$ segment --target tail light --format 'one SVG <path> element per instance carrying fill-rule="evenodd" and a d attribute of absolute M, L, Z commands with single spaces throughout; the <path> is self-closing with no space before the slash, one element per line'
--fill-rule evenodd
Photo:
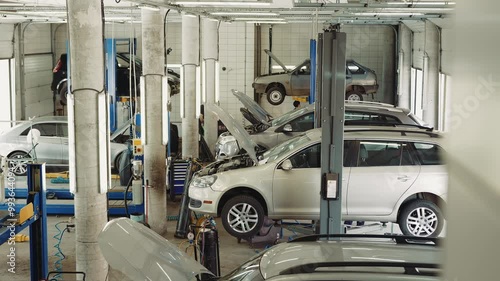
<path fill-rule="evenodd" d="M 53 73 L 57 73 L 62 67 L 62 61 L 59 59 L 56 65 L 53 70 Z"/>

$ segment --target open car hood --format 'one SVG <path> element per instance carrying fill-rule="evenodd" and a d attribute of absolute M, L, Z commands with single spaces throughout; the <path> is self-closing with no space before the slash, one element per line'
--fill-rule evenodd
<path fill-rule="evenodd" d="M 212 111 L 225 125 L 229 131 L 236 139 L 240 148 L 243 148 L 248 154 L 251 159 L 256 163 L 257 163 L 256 151 L 257 145 L 250 137 L 250 136 L 241 124 L 240 124 L 226 112 L 215 104 L 208 104 L 208 110 Z"/>
<path fill-rule="evenodd" d="M 197 281 L 196 276 L 207 275 L 214 276 L 211 272 L 193 259 L 185 254 L 176 246 L 142 224 L 131 220 L 127 218 L 119 218 L 108 222 L 98 237 L 98 244 L 103 255 L 110 266 L 115 269 L 120 271 L 131 280 L 164 280 L 187 281 Z"/>
<path fill-rule="evenodd" d="M 252 116 L 243 116 L 250 122 L 255 125 L 255 120 L 263 124 L 270 126 L 272 118 L 272 117 L 269 113 L 253 100 L 245 94 L 239 91 L 233 89 L 232 92 L 248 110 L 251 115 Z"/>
<path fill-rule="evenodd" d="M 264 51 L 265 51 L 267 55 L 268 55 L 282 67 L 285 72 L 290 72 L 290 70 L 286 68 L 286 67 L 273 53 L 269 50 L 265 49 Z"/>

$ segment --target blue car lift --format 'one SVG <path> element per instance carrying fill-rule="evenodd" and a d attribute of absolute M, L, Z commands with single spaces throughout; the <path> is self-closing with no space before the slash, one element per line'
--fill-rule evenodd
<path fill-rule="evenodd" d="M 45 179 L 45 164 L 28 164 L 27 179 L 28 177 L 28 190 L 27 203 L 22 209 L 14 211 L 13 205 L 13 200 L 8 200 L 11 208 L 6 211 L 1 211 L 0 226 L 0 245 L 6 242 L 10 245 L 15 245 L 14 236 L 29 226 L 30 260 L 31 281 L 37 281 L 45 279 L 48 273 L 47 221 Z"/>

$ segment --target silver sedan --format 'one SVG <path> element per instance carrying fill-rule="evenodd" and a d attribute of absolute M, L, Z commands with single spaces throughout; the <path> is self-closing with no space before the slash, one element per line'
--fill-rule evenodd
<path fill-rule="evenodd" d="M 16 175 L 25 175 L 27 170 L 26 165 L 29 160 L 35 158 L 40 162 L 45 162 L 49 166 L 67 166 L 69 163 L 68 140 L 68 131 L 67 118 L 62 116 L 48 116 L 33 119 L 31 122 L 24 122 L 11 128 L 0 135 L 0 155 L 5 156 L 9 159 L 16 159 L 19 161 L 8 161 L 9 166 Z M 111 153 L 111 168 L 119 167 L 119 162 L 121 153 L 127 150 L 127 145 L 120 143 L 115 143 L 112 136 L 110 147 Z M 27 136 L 31 129 L 36 129 L 41 132 L 38 143 L 35 147 L 32 143 L 27 141 Z M 116 132 L 113 136 L 120 136 Z"/>

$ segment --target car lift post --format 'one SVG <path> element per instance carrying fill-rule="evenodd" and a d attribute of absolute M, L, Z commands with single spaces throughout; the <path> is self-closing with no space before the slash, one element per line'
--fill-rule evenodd
<path fill-rule="evenodd" d="M 319 89 L 321 102 L 320 109 L 320 127 L 322 127 L 321 160 L 321 191 L 320 214 L 320 234 L 340 234 L 344 232 L 342 226 L 342 180 L 343 158 L 344 105 L 346 62 L 346 33 L 338 32 L 334 26 L 333 30 L 329 30 L 319 34 L 319 59 L 320 63 L 318 76 L 321 80 Z"/>
<path fill-rule="evenodd" d="M 46 186 L 45 169 L 45 164 L 28 164 L 27 178 L 28 188 L 28 195 L 27 204 L 33 203 L 34 211 L 33 215 L 36 220 L 31 223 L 29 227 L 30 251 L 30 261 L 31 281 L 37 281 L 45 278 L 48 273 L 48 248 L 47 243 L 48 239 L 47 234 L 47 226 L 46 197 L 45 190 Z"/>

